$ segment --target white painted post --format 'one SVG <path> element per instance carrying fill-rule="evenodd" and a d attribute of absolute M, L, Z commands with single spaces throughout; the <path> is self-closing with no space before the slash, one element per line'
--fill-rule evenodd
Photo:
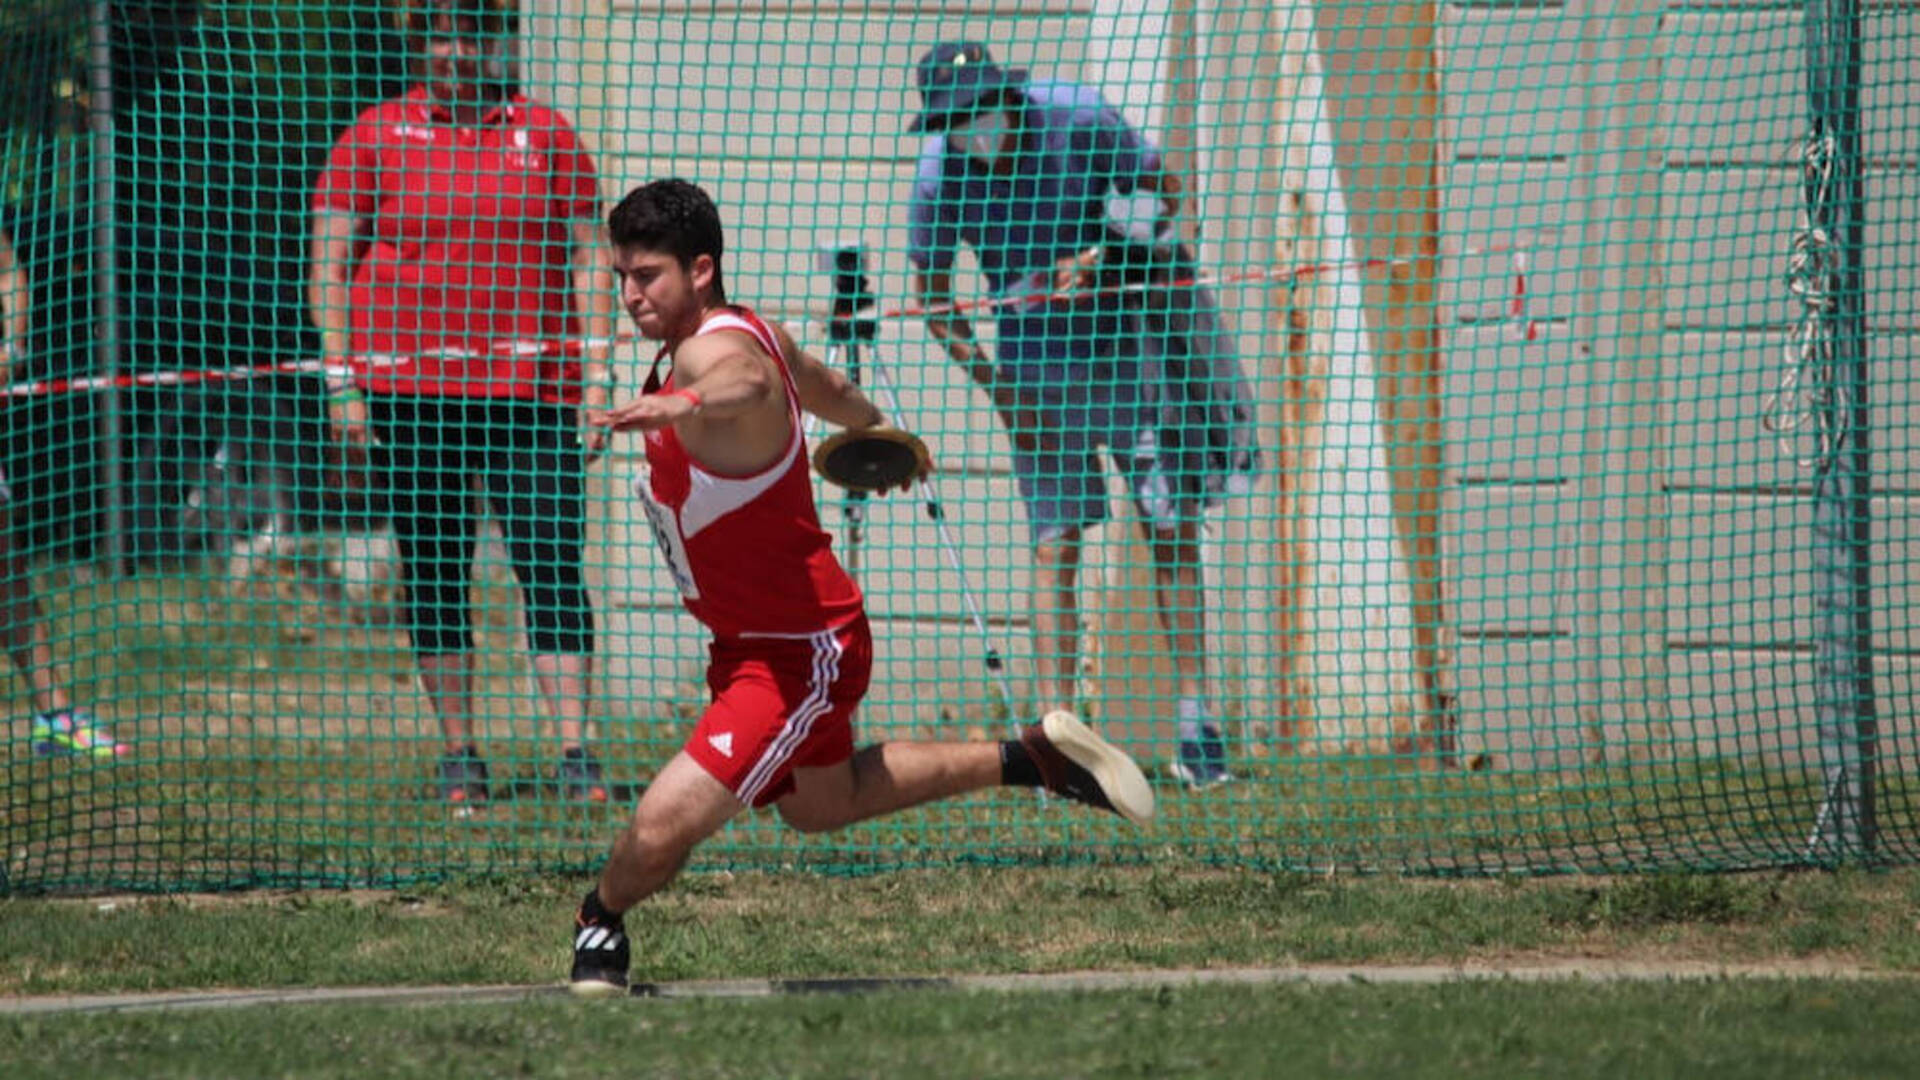
<path fill-rule="evenodd" d="M 1581 29 L 1579 77 L 1584 87 L 1583 119 L 1573 169 L 1580 266 L 1572 332 L 1586 369 L 1569 384 L 1587 387 L 1570 509 L 1577 528 L 1573 587 L 1577 714 L 1581 729 L 1574 745 L 1589 762 L 1622 756 L 1621 746 L 1644 743 L 1650 733 L 1663 734 L 1668 721 L 1665 626 L 1666 561 L 1665 439 L 1658 425 L 1664 296 L 1657 269 L 1661 174 L 1658 146 L 1658 29 L 1663 6 L 1655 0 L 1572 0 L 1562 18 Z"/>

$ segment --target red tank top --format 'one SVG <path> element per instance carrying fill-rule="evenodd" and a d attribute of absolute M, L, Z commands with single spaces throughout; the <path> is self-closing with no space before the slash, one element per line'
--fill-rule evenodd
<path fill-rule="evenodd" d="M 731 307 L 707 318 L 698 335 L 728 330 L 748 333 L 774 360 L 781 374 L 792 432 L 786 453 L 772 465 L 752 475 L 732 476 L 710 472 L 693 461 L 672 427 L 645 434 L 647 471 L 633 483 L 687 609 L 717 635 L 806 635 L 844 625 L 863 612 L 862 593 L 831 551 L 831 538 L 820 523 L 814 499 L 796 389 L 777 339 L 756 314 L 743 307 Z M 671 374 L 655 393 L 672 392 Z"/>

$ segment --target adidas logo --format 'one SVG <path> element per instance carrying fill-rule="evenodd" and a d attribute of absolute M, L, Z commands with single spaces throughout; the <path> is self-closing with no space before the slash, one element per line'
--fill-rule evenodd
<path fill-rule="evenodd" d="M 624 936 L 620 931 L 601 926 L 582 927 L 577 935 L 574 946 L 577 951 L 588 951 L 599 949 L 611 951 L 618 948 Z"/>
<path fill-rule="evenodd" d="M 733 735 L 729 732 L 721 732 L 708 736 L 708 743 L 721 755 L 730 759 L 733 755 Z"/>

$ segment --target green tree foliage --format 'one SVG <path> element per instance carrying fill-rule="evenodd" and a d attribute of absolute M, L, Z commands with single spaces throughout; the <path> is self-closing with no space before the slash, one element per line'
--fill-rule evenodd
<path fill-rule="evenodd" d="M 328 0 L 14 0 L 0 9 L 0 58 L 7 92 L 0 96 L 0 197 L 34 290 L 34 331 L 26 364 L 13 377 L 64 378 L 96 372 L 101 365 L 96 294 L 110 237 L 121 372 L 269 364 L 307 354 L 315 347 L 302 296 L 307 191 L 335 134 L 366 103 L 399 89 L 405 61 L 383 4 L 342 4 Z M 298 380 L 265 380 L 184 394 L 176 391 L 127 391 L 120 407 L 126 482 L 136 514 L 149 495 L 162 500 L 177 462 L 150 460 L 212 452 L 236 427 L 248 428 L 264 408 L 281 414 L 312 394 Z M 43 536 L 86 545 L 78 521 L 97 520 L 98 394 L 37 401 L 9 418 L 14 476 L 47 504 L 32 517 Z M 110 111 L 93 89 L 99 82 L 88 27 L 99 12 L 108 16 Z M 102 206 L 95 163 L 110 152 L 114 199 Z"/>

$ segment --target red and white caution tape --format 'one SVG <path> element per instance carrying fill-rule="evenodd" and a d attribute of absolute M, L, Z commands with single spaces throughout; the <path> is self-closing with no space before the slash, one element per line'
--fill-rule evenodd
<path fill-rule="evenodd" d="M 377 353 L 359 355 L 353 365 L 334 364 L 312 359 L 269 364 L 204 369 L 160 371 L 18 382 L 5 387 L 5 395 L 18 398 L 114 389 L 172 387 L 248 380 L 286 374 L 317 374 L 337 378 L 349 378 L 369 368 L 395 369 L 425 358 L 456 359 L 476 359 L 493 356 L 574 355 L 594 346 L 610 346 L 623 339 L 579 339 L 548 342 L 521 340 L 504 341 L 487 350 L 445 348 L 412 355 Z"/>
<path fill-rule="evenodd" d="M 1173 288 L 1297 281 L 1348 269 L 1370 270 L 1397 269 L 1438 258 L 1509 255 L 1513 282 L 1507 310 L 1508 335 L 1518 341 L 1536 341 L 1540 328 L 1531 311 L 1528 247 L 1537 237 L 1528 235 L 1516 243 L 1464 249 L 1441 256 L 1403 257 L 1316 263 L 1068 291 L 1041 292 L 929 306 L 911 304 L 890 308 L 870 308 L 829 317 L 828 321 L 909 319 L 990 311 L 1011 307 L 1075 302 L 1093 295 L 1142 293 Z M 318 374 L 330 377 L 349 377 L 368 368 L 399 368 L 425 357 L 476 359 L 488 356 L 579 355 L 590 348 L 607 348 L 635 341 L 637 336 L 625 333 L 611 338 L 503 341 L 486 350 L 448 348 L 416 355 L 364 354 L 351 366 L 309 359 L 281 363 L 15 382 L 0 392 L 9 397 L 24 398 L 115 389 L 185 386 L 247 380 L 286 374 Z"/>

